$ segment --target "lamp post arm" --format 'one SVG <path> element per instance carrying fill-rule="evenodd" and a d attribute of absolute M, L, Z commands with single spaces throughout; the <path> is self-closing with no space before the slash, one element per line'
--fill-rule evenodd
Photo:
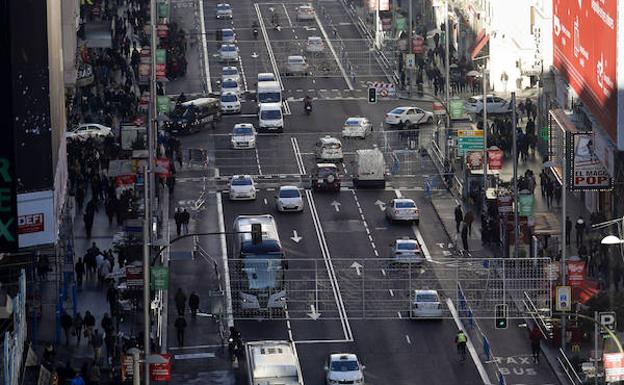
<path fill-rule="evenodd" d="M 179 236 L 173 239 L 166 245 L 160 247 L 158 253 L 154 257 L 151 264 L 153 266 L 164 250 L 171 246 L 174 243 L 182 239 L 197 236 L 221 235 L 245 234 L 251 234 L 251 231 L 231 232 L 211 232 L 195 233 L 191 233 Z"/>

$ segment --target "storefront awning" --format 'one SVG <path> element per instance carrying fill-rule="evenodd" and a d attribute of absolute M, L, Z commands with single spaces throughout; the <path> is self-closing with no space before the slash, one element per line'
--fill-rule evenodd
<path fill-rule="evenodd" d="M 475 40 L 475 43 L 472 47 L 470 51 L 471 51 L 471 58 L 473 61 L 489 41 L 489 34 L 486 33 L 485 29 L 482 29 L 477 36 Z"/>

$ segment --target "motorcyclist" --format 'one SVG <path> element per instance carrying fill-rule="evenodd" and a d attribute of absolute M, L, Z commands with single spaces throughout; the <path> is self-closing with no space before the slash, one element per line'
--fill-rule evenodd
<path fill-rule="evenodd" d="M 308 95 L 307 94 L 304 98 L 304 108 L 306 112 L 308 112 L 312 110 L 312 98 Z"/>
<path fill-rule="evenodd" d="M 238 357 L 242 348 L 242 341 L 240 333 L 234 326 L 229 328 L 230 334 L 228 341 L 228 345 L 231 361 Z"/>
<path fill-rule="evenodd" d="M 467 337 L 464 333 L 463 330 L 460 329 L 457 334 L 455 338 L 456 348 L 457 346 L 457 351 L 460 356 L 460 358 L 463 362 L 466 358 L 466 351 Z"/>
<path fill-rule="evenodd" d="M 258 26 L 259 28 L 257 21 L 253 21 L 252 26 L 253 34 L 255 39 L 257 39 L 258 35 Z"/>

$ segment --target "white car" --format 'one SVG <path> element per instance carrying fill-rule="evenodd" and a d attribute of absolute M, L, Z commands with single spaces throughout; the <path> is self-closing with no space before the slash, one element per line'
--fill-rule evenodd
<path fill-rule="evenodd" d="M 405 106 L 403 107 L 397 107 L 386 114 L 385 123 L 391 126 L 402 126 L 408 128 L 426 123 L 430 125 L 433 121 L 433 113 L 429 111 L 426 111 L 420 108 L 411 106 Z"/>
<path fill-rule="evenodd" d="M 241 110 L 241 105 L 239 96 L 235 93 L 227 93 L 221 95 L 219 99 L 220 107 L 222 113 L 239 113 Z"/>
<path fill-rule="evenodd" d="M 227 43 L 234 43 L 236 40 L 236 34 L 233 29 L 229 28 L 226 28 L 221 30 L 221 32 L 222 42 Z"/>
<path fill-rule="evenodd" d="M 226 44 L 222 44 L 219 50 L 219 59 L 224 62 L 227 61 L 238 61 L 239 55 L 239 50 L 237 46 L 233 44 L 229 43 L 224 43 Z"/>
<path fill-rule="evenodd" d="M 239 84 L 236 80 L 230 79 L 223 79 L 221 83 L 221 94 L 232 93 L 239 95 L 241 94 L 241 90 Z"/>
<path fill-rule="evenodd" d="M 215 14 L 217 19 L 232 19 L 233 17 L 233 13 L 230 4 L 226 3 L 220 3 L 216 5 L 216 10 Z"/>
<path fill-rule="evenodd" d="M 261 82 L 276 81 L 275 75 L 272 73 L 258 73 L 257 78 L 257 82 L 259 83 Z"/>
<path fill-rule="evenodd" d="M 236 66 L 226 66 L 222 68 L 222 81 L 226 79 L 231 79 L 237 82 L 240 82 L 241 78 L 240 79 L 240 74 Z"/>
<path fill-rule="evenodd" d="M 420 246 L 416 240 L 407 238 L 395 240 L 391 245 L 391 262 L 397 264 L 422 264 L 425 259 L 422 253 Z"/>
<path fill-rule="evenodd" d="M 276 200 L 276 207 L 278 211 L 283 212 L 293 211 L 298 212 L 302 212 L 304 207 L 302 195 L 299 189 L 295 186 L 281 186 L 279 191 L 275 198 Z"/>
<path fill-rule="evenodd" d="M 315 12 L 313 7 L 311 6 L 313 5 L 303 5 L 296 8 L 296 20 L 299 21 L 305 21 L 314 20 L 315 16 Z"/>
<path fill-rule="evenodd" d="M 322 137 L 316 142 L 315 147 L 316 159 L 326 161 L 342 161 L 344 157 L 342 149 L 342 145 L 340 141 L 336 138 L 327 135 Z"/>
<path fill-rule="evenodd" d="M 511 103 L 504 99 L 493 95 L 487 95 L 487 114 L 503 114 L 512 112 L 512 107 Z M 479 96 L 474 96 L 468 99 L 464 104 L 464 111 L 468 113 L 481 114 L 483 111 L 483 96 L 481 95 Z"/>
<path fill-rule="evenodd" d="M 342 129 L 342 137 L 358 137 L 363 139 L 372 132 L 372 126 L 370 122 L 367 118 L 363 117 L 349 117 L 345 122 Z"/>
<path fill-rule="evenodd" d="M 239 123 L 234 125 L 233 130 L 231 136 L 231 144 L 234 149 L 251 149 L 255 148 L 256 142 L 256 132 L 255 128 L 252 124 L 248 123 Z"/>
<path fill-rule="evenodd" d="M 309 37 L 308 37 L 305 43 L 305 51 L 314 53 L 317 52 L 322 52 L 324 49 L 324 43 L 321 37 L 315 36 L 311 36 Z"/>
<path fill-rule="evenodd" d="M 441 318 L 443 315 L 443 306 L 438 293 L 436 290 L 420 290 L 418 289 L 414 291 L 411 307 L 411 316 L 417 318 Z"/>
<path fill-rule="evenodd" d="M 386 204 L 385 209 L 386 217 L 391 221 L 413 221 L 417 225 L 419 225 L 419 210 L 415 203 L 412 199 L 400 198 L 395 198 L 390 201 Z"/>
<path fill-rule="evenodd" d="M 82 124 L 72 129 L 65 134 L 66 138 L 76 138 L 85 139 L 91 137 L 104 137 L 113 135 L 111 128 L 99 124 L 91 123 L 86 124 Z"/>
<path fill-rule="evenodd" d="M 288 56 L 286 66 L 286 75 L 304 74 L 303 75 L 307 74 L 309 66 L 304 56 L 299 55 L 291 55 L 293 56 Z"/>
<path fill-rule="evenodd" d="M 230 183 L 229 194 L 229 200 L 256 200 L 256 192 L 255 183 L 250 175 L 233 175 Z"/>
<path fill-rule="evenodd" d="M 338 353 L 334 354 L 330 354 L 325 367 L 326 373 L 326 385 L 352 384 L 356 385 L 364 383 L 364 378 L 363 371 L 366 367 L 360 363 L 356 355 L 351 353 Z"/>

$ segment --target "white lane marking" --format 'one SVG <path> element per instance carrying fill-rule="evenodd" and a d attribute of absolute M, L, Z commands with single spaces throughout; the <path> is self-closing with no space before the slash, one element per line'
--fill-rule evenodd
<path fill-rule="evenodd" d="M 409 344 L 411 344 L 411 341 L 409 336 L 407 335 L 405 335 L 406 342 Z"/>
<path fill-rule="evenodd" d="M 295 344 L 315 344 L 320 343 L 342 343 L 353 342 L 352 340 L 344 339 L 340 340 L 336 339 L 337 340 L 304 340 L 294 341 Z"/>
<path fill-rule="evenodd" d="M 208 54 L 206 38 L 206 34 L 204 13 L 203 0 L 198 0 L 199 8 L 199 15 L 201 22 L 200 21 L 201 27 L 201 36 L 202 50 L 204 62 L 205 75 L 205 80 L 207 87 L 207 93 L 210 94 L 212 93 L 212 89 L 208 58 Z"/>
<path fill-rule="evenodd" d="M 258 149 L 257 146 L 254 146 L 255 153 L 257 165 L 259 175 L 263 175 L 260 162 L 259 157 Z"/>
<path fill-rule="evenodd" d="M 306 171 L 304 162 L 303 161 L 298 143 L 298 141 L 296 137 L 291 137 L 291 144 L 293 148 L 294 153 L 298 168 L 300 175 L 306 175 Z"/>
<path fill-rule="evenodd" d="M 242 59 L 242 55 L 238 55 L 238 59 L 241 71 L 241 75 L 243 80 L 243 84 L 245 92 L 248 92 L 248 85 L 246 77 Z"/>
<path fill-rule="evenodd" d="M 266 198 L 263 199 L 264 205 L 268 205 L 268 202 Z"/>
<path fill-rule="evenodd" d="M 325 40 L 336 62 L 345 81 L 350 91 L 355 89 L 354 88 L 349 77 L 346 72 L 334 49 L 333 45 L 326 32 L 317 14 L 315 13 L 314 17 Z"/>
<path fill-rule="evenodd" d="M 381 268 L 383 269 L 381 269 L 382 275 L 386 276 L 386 272 L 385 269 Z"/>
<path fill-rule="evenodd" d="M 417 226 L 412 224 L 411 228 L 416 238 L 427 261 L 432 261 L 432 258 L 420 231 Z M 398 189 L 394 189 L 395 194 L 397 198 L 402 198 L 402 194 Z"/>
<path fill-rule="evenodd" d="M 490 380 L 486 371 L 476 351 L 470 338 L 467 338 L 467 347 L 471 357 L 473 361 L 484 384 L 491 384 Z M 458 315 L 457 311 L 454 306 L 450 298 L 447 298 L 446 301 L 447 305 L 458 328 L 462 330 L 466 330 L 463 326 L 463 324 Z"/>
<path fill-rule="evenodd" d="M 397 312 L 399 319 L 402 319 L 402 315 L 400 311 Z"/>
<path fill-rule="evenodd" d="M 228 327 L 234 326 L 233 313 L 232 298 L 229 269 L 227 257 L 227 249 L 225 232 L 223 204 L 221 191 L 216 193 L 217 200 L 218 222 L 220 237 L 220 243 L 224 273 L 224 283 L 226 295 L 226 318 Z M 219 176 L 219 169 L 215 168 L 215 176 Z"/>
<path fill-rule="evenodd" d="M 287 10 L 284 3 L 281 3 L 282 6 L 286 15 L 286 17 L 288 21 L 290 27 L 292 28 L 293 26 L 292 22 L 290 18 Z M 297 38 L 295 35 L 295 39 Z"/>
<path fill-rule="evenodd" d="M 394 293 L 392 289 L 389 289 L 389 292 L 392 297 L 394 297 Z"/>
<path fill-rule="evenodd" d="M 269 56 L 272 68 L 280 85 L 282 92 L 284 89 L 281 79 L 281 77 L 270 42 L 268 36 L 264 22 L 258 3 L 254 3 L 254 5 L 261 29 L 263 37 Z"/>

